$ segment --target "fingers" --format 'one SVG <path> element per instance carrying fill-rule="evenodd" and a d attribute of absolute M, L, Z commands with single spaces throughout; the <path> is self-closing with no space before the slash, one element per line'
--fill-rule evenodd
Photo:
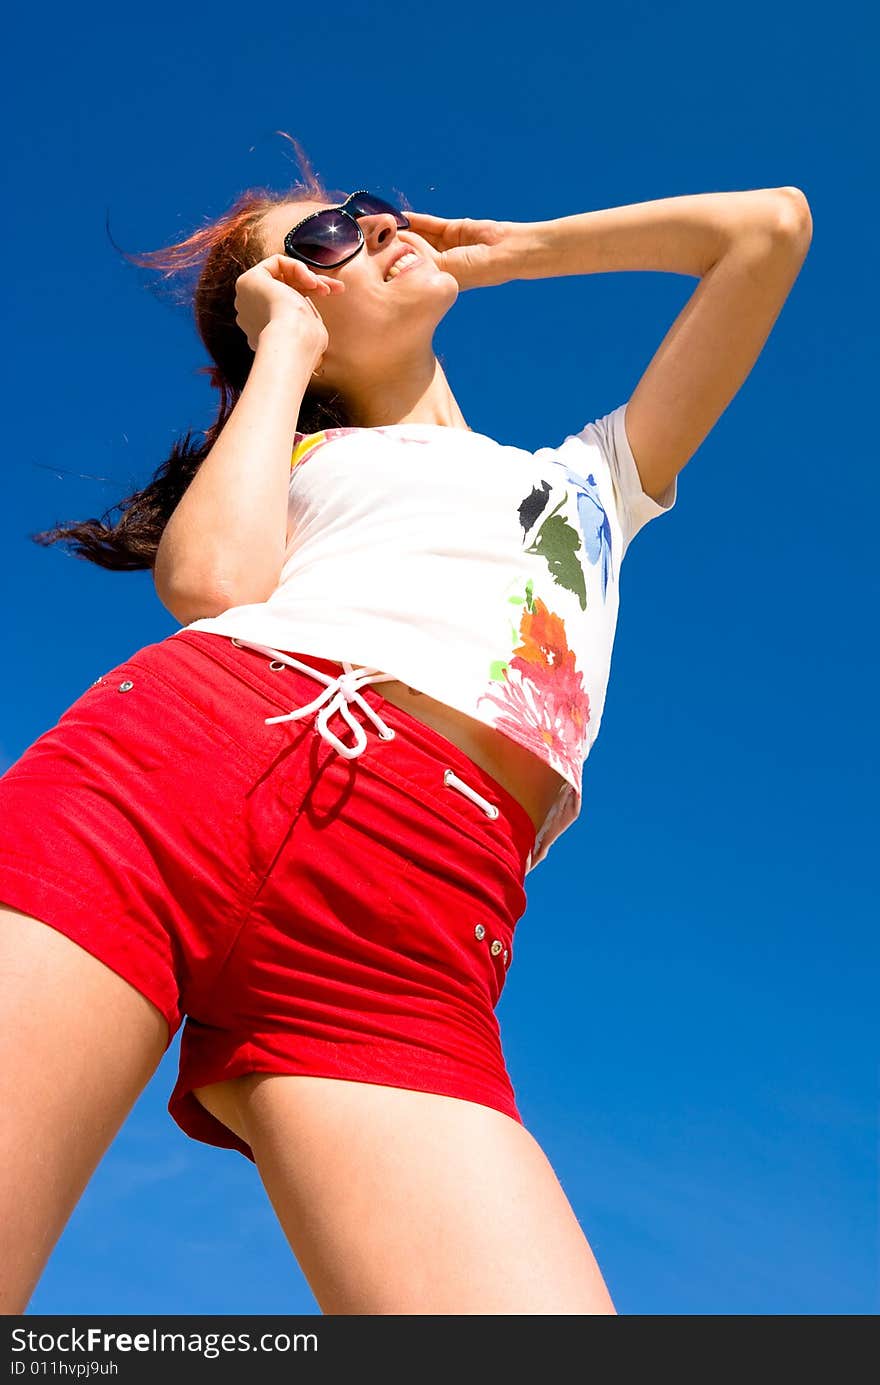
<path fill-rule="evenodd" d="M 300 260 L 278 253 L 264 262 L 269 272 L 300 292 L 316 291 L 328 296 L 334 293 L 338 294 L 346 290 L 343 282 L 328 275 L 322 275 Z"/>
<path fill-rule="evenodd" d="M 411 229 L 435 249 L 440 250 L 448 249 L 458 244 L 462 219 L 454 220 L 428 214 L 407 211 Z"/>
<path fill-rule="evenodd" d="M 433 215 L 412 211 L 407 211 L 406 214 L 408 220 L 412 223 L 417 223 L 432 228 L 439 231 L 447 224 L 446 219 Z"/>

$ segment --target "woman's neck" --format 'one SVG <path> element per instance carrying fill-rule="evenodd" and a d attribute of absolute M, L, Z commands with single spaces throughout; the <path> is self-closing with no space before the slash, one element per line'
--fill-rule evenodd
<path fill-rule="evenodd" d="M 410 423 L 419 423 L 470 430 L 437 358 L 433 354 L 421 369 L 408 368 L 406 375 L 387 377 L 364 394 L 362 401 L 357 397 L 344 399 L 355 427 L 377 427 Z"/>

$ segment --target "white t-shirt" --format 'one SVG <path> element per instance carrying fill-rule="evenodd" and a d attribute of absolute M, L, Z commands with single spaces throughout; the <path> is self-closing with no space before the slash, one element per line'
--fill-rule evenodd
<path fill-rule="evenodd" d="M 645 494 L 626 434 L 625 404 L 554 446 L 529 451 L 469 430 L 422 423 L 332 429 L 295 437 L 291 463 L 287 547 L 278 585 L 267 601 L 231 607 L 218 616 L 194 621 L 186 629 L 212 631 L 271 648 L 380 670 L 497 730 L 552 765 L 565 781 L 537 837 L 527 869 L 533 869 L 581 810 L 582 768 L 600 728 L 617 619 L 619 570 L 628 545 L 643 524 L 672 508 L 677 498 L 677 478 L 657 502 Z"/>

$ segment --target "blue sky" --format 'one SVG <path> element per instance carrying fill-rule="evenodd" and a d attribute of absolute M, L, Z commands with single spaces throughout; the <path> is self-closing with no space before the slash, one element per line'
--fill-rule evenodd
<path fill-rule="evenodd" d="M 815 237 L 802 273 L 750 378 L 680 477 L 678 506 L 636 536 L 623 574 L 620 620 L 602 732 L 585 770 L 584 814 L 529 880 L 529 904 L 498 1016 L 522 1114 L 554 1166 L 590 1240 L 619 1311 L 631 1314 L 865 1314 L 877 1311 L 877 1227 L 876 830 L 876 451 L 871 433 L 877 206 L 867 74 L 877 18 L 846 2 L 834 9 L 749 0 L 727 13 L 701 5 L 484 5 L 451 11 L 338 2 L 324 12 L 244 11 L 223 1 L 212 7 L 96 8 L 87 43 L 75 8 L 17 9 L 5 82 L 7 179 L 16 199 L 4 222 L 8 340 L 5 489 L 0 550 L 6 619 L 0 753 L 5 768 L 105 669 L 178 627 L 156 598 L 149 574 L 112 574 L 26 537 L 57 520 L 98 514 L 150 478 L 177 435 L 211 422 L 214 397 L 198 369 L 207 359 L 185 312 L 162 301 L 111 249 L 103 220 L 126 249 L 151 249 L 179 238 L 254 183 L 282 187 L 298 174 L 277 128 L 294 134 L 330 187 L 402 190 L 417 210 L 528 221 L 687 193 L 798 184 L 811 200 Z M 251 1162 L 185 1138 L 164 1110 L 177 1068 L 179 1034 L 77 1206 L 30 1304 L 29 1313 L 316 1313 Z M 434 343 L 471 427 L 528 448 L 554 443 L 625 401 L 697 280 L 650 272 L 524 282 L 462 294 Z"/>

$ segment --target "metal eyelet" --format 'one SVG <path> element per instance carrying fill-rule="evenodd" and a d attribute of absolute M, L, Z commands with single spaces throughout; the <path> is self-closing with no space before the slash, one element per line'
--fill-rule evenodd
<path fill-rule="evenodd" d="M 288 666 L 283 662 L 274 660 L 269 663 L 269 669 L 273 671 L 279 671 Z"/>
<path fill-rule="evenodd" d="M 241 648 L 243 647 L 242 642 L 236 637 L 230 637 L 230 642 L 235 646 Z"/>
<path fill-rule="evenodd" d="M 379 730 L 378 735 L 380 739 L 387 741 L 394 740 L 396 733 L 393 728 L 389 728 L 384 732 Z"/>
<path fill-rule="evenodd" d="M 500 811 L 497 805 L 490 805 L 492 806 L 486 810 L 488 818 L 494 819 L 498 817 Z"/>
<path fill-rule="evenodd" d="M 506 947 L 503 952 L 503 961 L 506 967 L 509 961 L 509 952 Z"/>
<path fill-rule="evenodd" d="M 477 924 L 474 929 L 474 933 L 477 940 L 480 941 L 484 939 L 486 934 L 486 930 L 483 924 Z"/>
<path fill-rule="evenodd" d="M 119 685 L 118 691 L 122 692 L 126 692 L 132 689 L 134 685 L 132 681 L 126 680 Z"/>
<path fill-rule="evenodd" d="M 490 952 L 492 956 L 498 956 L 502 950 L 502 943 L 497 939 L 492 941 L 490 948 Z"/>

